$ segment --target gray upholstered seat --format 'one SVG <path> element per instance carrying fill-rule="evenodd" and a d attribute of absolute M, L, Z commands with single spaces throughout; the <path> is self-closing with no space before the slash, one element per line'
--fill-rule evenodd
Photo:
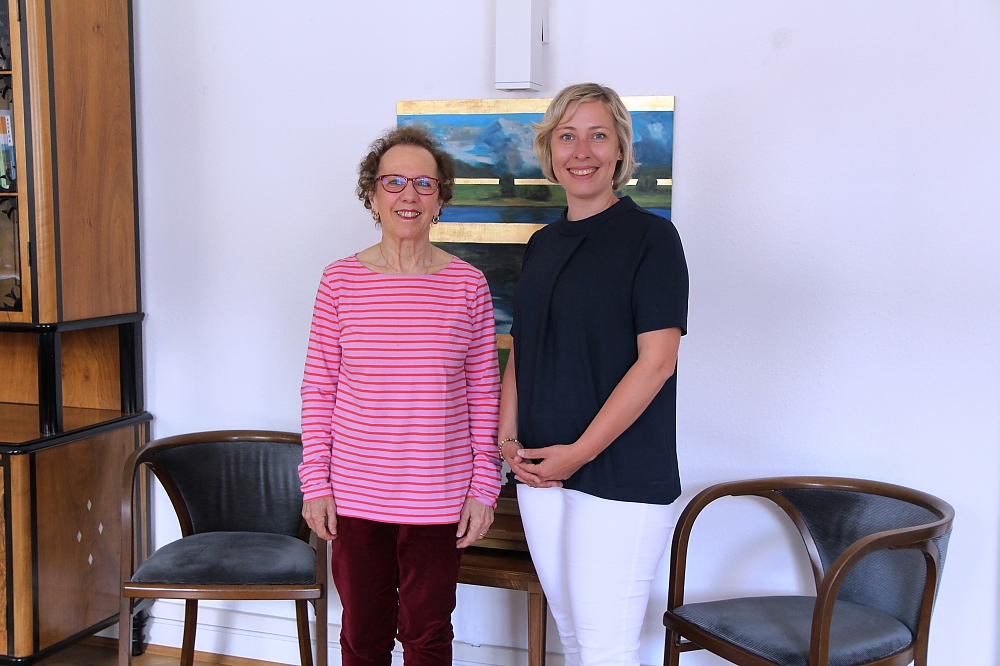
<path fill-rule="evenodd" d="M 738 665 L 776 664 L 780 666 L 904 666 L 911 662 L 925 666 L 930 617 L 945 558 L 954 512 L 950 505 L 931 495 L 899 486 L 865 480 L 816 477 L 787 477 L 717 484 L 701 492 L 685 507 L 675 530 L 671 559 L 670 589 L 664 623 L 667 628 L 665 666 L 678 666 L 681 651 L 704 648 Z M 816 596 L 752 597 L 684 604 L 684 586 L 689 538 L 695 519 L 708 504 L 721 497 L 747 495 L 768 498 L 786 513 L 800 533 L 811 563 L 817 590 Z"/>
<path fill-rule="evenodd" d="M 743 598 L 683 605 L 674 609 L 676 615 L 720 638 L 782 666 L 807 666 L 808 662 L 815 597 L 791 596 Z M 882 612 L 845 601 L 836 601 L 834 609 L 830 639 L 829 666 L 852 666 L 888 656 L 906 648 L 914 639 L 907 627 L 898 620 Z"/>
<path fill-rule="evenodd" d="M 300 539 L 286 535 L 240 531 L 242 532 L 212 532 L 192 535 L 163 546 L 138 567 L 131 578 L 131 582 L 203 585 L 294 585 L 315 583 L 316 557 L 314 549 Z"/>

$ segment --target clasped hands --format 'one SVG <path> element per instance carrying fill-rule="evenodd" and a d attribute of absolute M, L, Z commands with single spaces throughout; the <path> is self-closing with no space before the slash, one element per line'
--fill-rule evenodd
<path fill-rule="evenodd" d="M 517 442 L 506 442 L 504 457 L 517 479 L 532 487 L 544 488 L 551 487 L 562 487 L 562 481 L 566 480 L 584 465 L 587 461 L 581 454 L 579 445 L 555 445 L 540 449 L 529 449 L 519 448 L 511 455 Z"/>

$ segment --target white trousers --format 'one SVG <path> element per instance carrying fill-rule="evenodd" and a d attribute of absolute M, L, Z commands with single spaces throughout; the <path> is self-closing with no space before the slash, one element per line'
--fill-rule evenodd
<path fill-rule="evenodd" d="M 657 505 L 607 500 L 564 488 L 532 488 L 522 484 L 517 486 L 519 507 L 530 551 L 564 648 L 566 666 L 638 666 L 641 631 L 653 578 L 658 564 L 670 540 L 676 517 L 675 505 Z"/>

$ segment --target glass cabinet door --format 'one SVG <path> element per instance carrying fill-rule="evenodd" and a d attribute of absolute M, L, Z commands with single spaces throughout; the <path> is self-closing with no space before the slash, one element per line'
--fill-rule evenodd
<path fill-rule="evenodd" d="M 23 130 L 18 126 L 22 121 L 20 105 L 21 97 L 19 90 L 21 79 L 18 69 L 20 61 L 18 50 L 20 42 L 16 20 L 12 23 L 11 6 L 16 10 L 16 1 L 0 0 L 0 321 L 30 321 L 30 301 L 26 292 L 28 276 L 28 245 L 26 221 L 21 219 L 24 210 L 23 193 L 19 191 L 19 172 Z"/>
<path fill-rule="evenodd" d="M 23 305 L 22 297 L 20 243 L 19 223 L 16 197 L 0 195 L 0 311 L 15 312 L 21 312 Z"/>

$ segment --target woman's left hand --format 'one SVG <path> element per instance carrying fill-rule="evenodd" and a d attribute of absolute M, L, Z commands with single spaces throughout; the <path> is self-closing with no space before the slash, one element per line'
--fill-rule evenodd
<path fill-rule="evenodd" d="M 588 461 L 580 453 L 580 447 L 576 445 L 554 445 L 539 449 L 520 449 L 517 455 L 526 460 L 520 464 L 523 469 L 538 477 L 542 482 L 557 481 L 563 481 L 569 478 Z M 533 459 L 541 461 L 533 463 L 526 462 Z"/>
<path fill-rule="evenodd" d="M 458 537 L 457 548 L 464 548 L 472 545 L 478 540 L 484 537 L 494 519 L 494 509 L 471 497 L 466 497 L 460 516 L 456 537 Z"/>

